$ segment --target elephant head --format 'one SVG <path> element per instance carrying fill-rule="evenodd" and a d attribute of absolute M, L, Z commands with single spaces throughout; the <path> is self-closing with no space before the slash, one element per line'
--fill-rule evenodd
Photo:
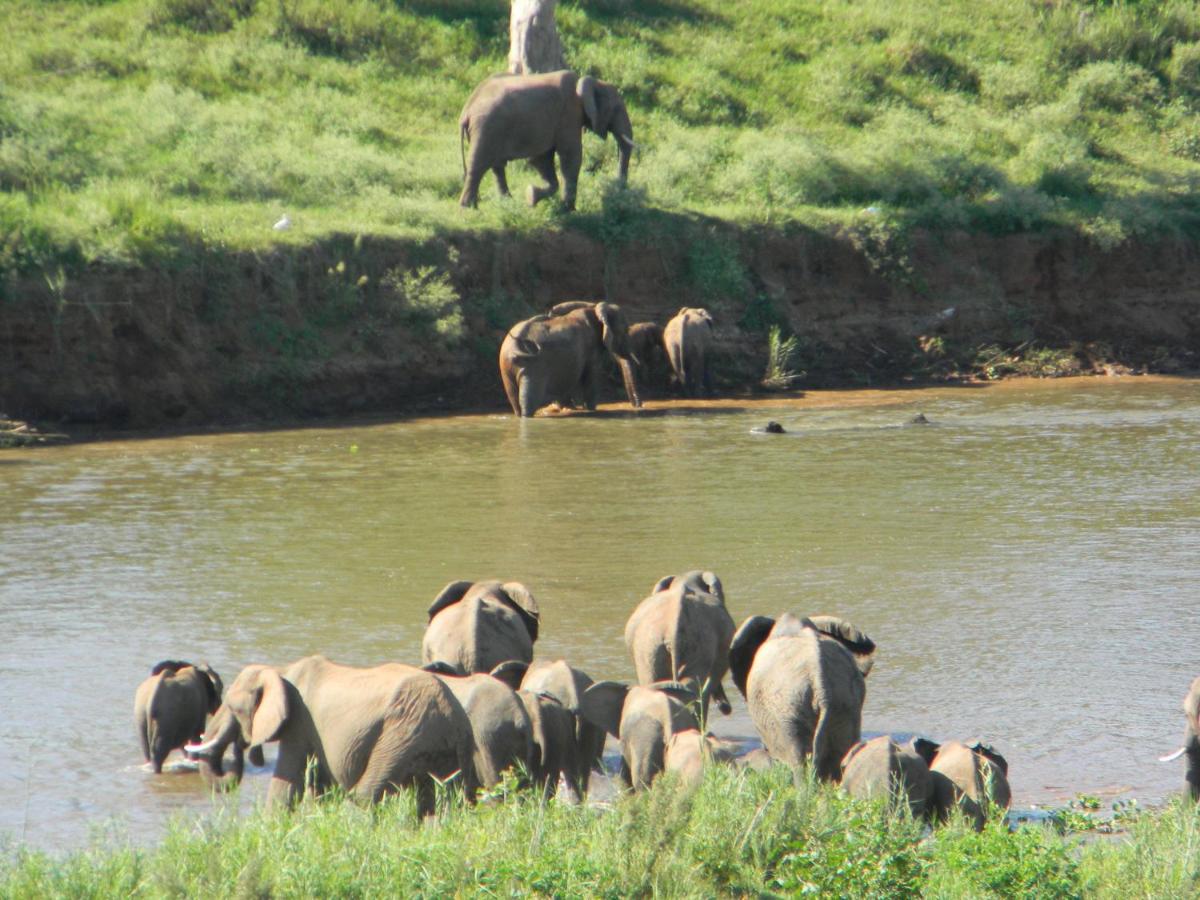
<path fill-rule="evenodd" d="M 618 146 L 619 158 L 619 178 L 624 183 L 627 179 L 630 158 L 634 147 L 632 125 L 623 99 L 615 87 L 590 76 L 582 76 L 577 83 L 577 93 L 583 105 L 584 123 L 594 134 L 603 139 L 612 134 Z"/>
<path fill-rule="evenodd" d="M 459 581 L 448 584 L 439 594 L 428 609 L 429 623 L 423 640 L 422 653 L 424 662 L 444 661 L 462 673 L 485 672 L 510 659 L 531 661 L 533 645 L 538 636 L 540 613 L 538 603 L 526 586 L 519 582 L 486 581 L 482 582 Z"/>
<path fill-rule="evenodd" d="M 656 583 L 651 592 L 652 594 L 664 591 L 676 584 L 681 584 L 686 588 L 695 592 L 711 594 L 724 604 L 725 598 L 722 583 L 716 574 L 709 571 L 692 570 L 681 575 L 665 576 Z"/>
<path fill-rule="evenodd" d="M 913 817 L 919 819 L 934 813 L 934 786 L 929 767 L 938 746 L 921 738 L 901 746 L 886 734 L 867 741 L 860 741 L 846 753 L 841 762 L 843 789 L 852 796 L 864 799 L 883 797 L 893 803 L 906 803 Z"/>
<path fill-rule="evenodd" d="M 1200 799 L 1200 677 L 1196 677 L 1183 700 L 1182 708 L 1185 716 L 1185 732 L 1182 746 L 1173 753 L 1160 757 L 1160 761 L 1167 762 L 1175 760 L 1186 753 L 1188 760 L 1185 781 L 1192 801 Z"/>
<path fill-rule="evenodd" d="M 952 741 L 939 745 L 926 741 L 917 751 L 926 759 L 932 758 L 929 764 L 932 779 L 935 810 L 939 819 L 944 820 L 957 807 L 977 830 L 982 830 L 992 806 L 1007 809 L 1011 802 L 1007 761 L 990 746 L 977 739 L 964 742 Z"/>
<path fill-rule="evenodd" d="M 295 690 L 275 668 L 263 665 L 251 665 L 242 670 L 226 693 L 224 702 L 201 741 L 186 748 L 188 754 L 199 761 L 201 774 L 209 784 L 224 790 L 239 783 L 243 774 L 243 750 L 249 745 L 253 757 L 261 762 L 262 745 L 278 739 L 296 702 L 293 696 Z M 225 771 L 223 760 L 226 749 L 233 745 L 233 768 Z"/>
<path fill-rule="evenodd" d="M 785 614 L 777 620 L 766 616 L 753 616 L 745 621 L 734 636 L 730 649 L 730 670 L 736 685 L 741 693 L 746 696 L 748 676 L 759 648 L 769 639 L 799 635 L 806 629 L 836 640 L 850 653 L 859 672 L 865 678 L 873 668 L 876 645 L 867 635 L 848 622 L 837 617 L 824 615 L 811 616 L 800 619 L 790 614 Z"/>
<path fill-rule="evenodd" d="M 173 749 L 182 748 L 188 741 L 196 739 L 204 730 L 207 716 L 215 712 L 221 703 L 222 683 L 216 672 L 206 664 L 195 665 L 177 660 L 167 660 L 154 665 L 149 677 L 138 686 L 135 695 L 135 719 L 144 758 L 151 763 L 155 772 L 161 772 L 164 760 Z"/>

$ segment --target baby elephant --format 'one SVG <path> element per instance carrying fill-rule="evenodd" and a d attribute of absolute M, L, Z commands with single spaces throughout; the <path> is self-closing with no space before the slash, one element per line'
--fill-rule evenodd
<path fill-rule="evenodd" d="M 930 759 L 929 750 L 935 751 L 929 768 L 933 779 L 935 809 L 939 820 L 944 821 L 953 808 L 958 808 L 977 830 L 982 830 L 993 805 L 1008 809 L 1011 802 L 1011 793 L 1007 777 L 1008 765 L 1005 759 L 990 746 L 976 740 L 968 743 L 953 741 L 938 745 L 926 742 L 926 758 Z"/>
<path fill-rule="evenodd" d="M 934 813 L 934 784 L 929 768 L 929 762 L 937 751 L 937 745 L 920 738 L 900 746 L 890 736 L 884 735 L 865 742 L 861 741 L 849 749 L 842 761 L 842 786 L 847 793 L 856 798 L 886 797 L 895 804 L 906 803 L 914 819 L 926 818 Z"/>
<path fill-rule="evenodd" d="M 154 666 L 149 677 L 138 686 L 135 695 L 134 715 L 144 759 L 152 764 L 155 773 L 161 773 L 164 760 L 173 749 L 179 749 L 189 742 L 198 740 L 204 732 L 207 716 L 215 712 L 221 703 L 222 683 L 217 673 L 205 664 L 196 665 L 180 661 L 163 661 Z"/>

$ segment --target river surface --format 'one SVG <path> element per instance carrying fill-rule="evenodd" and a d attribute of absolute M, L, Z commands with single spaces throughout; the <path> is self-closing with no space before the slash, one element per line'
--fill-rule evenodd
<path fill-rule="evenodd" d="M 868 632 L 880 645 L 864 711 L 864 729 L 949 739 L 983 736 L 1007 757 L 1016 806 L 1054 805 L 1082 791 L 1154 803 L 1182 787 L 1183 763 L 1158 762 L 1182 737 L 1181 698 L 1200 665 L 1200 382 L 1126 377 L 900 391 L 824 392 L 778 403 L 716 403 L 521 422 L 507 416 L 472 416 L 356 426 L 102 442 L 0 453 L 0 841 L 59 851 L 104 838 L 152 844 L 172 815 L 198 816 L 212 804 L 196 774 L 144 772 L 132 718 L 133 690 L 159 659 L 208 660 L 229 683 L 248 662 L 282 663 L 318 651 L 343 663 L 418 662 L 427 605 L 447 582 L 463 578 L 524 580 L 542 605 L 539 657 L 565 657 L 597 678 L 632 678 L 621 632 L 628 614 L 660 576 L 699 567 L 719 573 L 735 621 L 753 614 L 838 613 Z M 718 735 L 754 737 L 745 704 L 727 682 L 735 713 L 713 721 Z M 245 780 L 245 797 L 262 796 L 267 774 L 260 769 Z M 770 418 L 786 426 L 784 436 L 753 433 Z M 920 411 L 934 424 L 905 426 Z"/>

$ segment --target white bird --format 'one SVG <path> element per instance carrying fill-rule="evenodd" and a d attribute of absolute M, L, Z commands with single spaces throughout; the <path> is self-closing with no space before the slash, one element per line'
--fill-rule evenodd
<path fill-rule="evenodd" d="M 288 215 L 285 213 L 273 226 L 273 230 L 280 231 L 288 230 L 291 226 L 291 221 Z"/>

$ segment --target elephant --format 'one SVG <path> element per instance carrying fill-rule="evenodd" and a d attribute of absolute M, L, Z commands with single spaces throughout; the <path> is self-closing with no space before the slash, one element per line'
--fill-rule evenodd
<path fill-rule="evenodd" d="M 1186 753 L 1187 757 L 1187 765 L 1185 780 L 1192 801 L 1200 800 L 1200 738 L 1197 733 L 1200 729 L 1200 676 L 1192 682 L 1182 704 L 1186 722 L 1183 745 L 1177 751 L 1159 758 L 1164 762 L 1174 761 Z"/>
<path fill-rule="evenodd" d="M 279 750 L 267 797 L 268 806 L 290 805 L 307 789 L 317 794 L 336 784 L 356 798 L 374 801 L 403 787 L 415 786 L 418 815 L 430 816 L 435 810 L 435 780 L 443 782 L 455 776 L 471 799 L 477 784 L 472 759 L 474 748 L 471 724 L 461 704 L 441 679 L 417 668 L 393 662 L 365 669 L 340 665 L 320 656 L 309 656 L 282 668 L 256 664 L 245 667 L 230 687 L 202 742 L 185 749 L 199 761 L 204 778 L 219 783 L 223 777 L 222 758 L 228 745 L 240 746 L 278 742 Z"/>
<path fill-rule="evenodd" d="M 515 659 L 531 662 L 534 643 L 538 638 L 539 608 L 537 602 L 526 586 L 519 582 L 481 581 L 457 581 L 447 585 L 434 600 L 428 610 L 429 620 L 422 642 L 422 663 L 445 662 L 460 674 L 490 671 L 502 662 Z"/>
<path fill-rule="evenodd" d="M 705 395 L 713 394 L 708 355 L 713 336 L 713 318 L 706 309 L 682 307 L 663 329 L 663 343 L 676 381 L 682 393 L 688 396 L 699 396 L 702 388 Z"/>
<path fill-rule="evenodd" d="M 862 799 L 883 797 L 895 804 L 904 802 L 914 819 L 925 819 L 934 813 L 934 785 L 929 766 L 937 749 L 937 745 L 923 739 L 917 739 L 901 745 L 886 734 L 867 741 L 861 741 L 850 748 L 841 761 L 841 781 L 843 789 L 851 796 Z"/>
<path fill-rule="evenodd" d="M 1005 759 L 991 747 L 977 740 L 966 743 L 953 741 L 931 746 L 933 752 L 932 761 L 929 766 L 934 788 L 934 804 L 939 820 L 944 821 L 955 807 L 960 810 L 978 832 L 982 830 L 993 805 L 1006 809 L 1011 805 L 1011 793 L 1007 777 L 1008 765 Z"/>
<path fill-rule="evenodd" d="M 138 686 L 135 693 L 134 716 L 144 759 L 151 764 L 155 773 L 161 773 L 165 759 L 173 749 L 180 749 L 203 734 L 208 716 L 220 707 L 223 686 L 219 675 L 206 664 L 195 665 L 180 661 L 161 661 L 152 668 L 150 676 Z"/>
<path fill-rule="evenodd" d="M 635 408 L 640 407 L 627 324 L 619 305 L 603 302 L 572 301 L 570 310 L 557 314 L 536 316 L 518 323 L 511 328 L 502 342 L 499 355 L 499 369 L 506 394 L 514 414 L 520 417 L 530 417 L 542 406 L 554 402 L 569 407 L 579 401 L 589 410 L 596 409 L 600 379 L 605 355 L 612 353 L 621 369 L 629 402 Z"/>
<path fill-rule="evenodd" d="M 621 183 L 626 183 L 633 145 L 633 132 L 626 106 L 618 90 L 608 83 L 567 71 L 527 75 L 498 75 L 487 79 L 477 86 L 465 104 L 459 120 L 460 143 L 470 143 L 469 153 L 463 148 L 464 185 L 459 202 L 462 207 L 476 207 L 480 182 L 489 169 L 495 174 L 500 195 L 509 196 L 505 167 L 509 161 L 526 158 L 545 182 L 544 186 L 530 185 L 528 199 L 531 206 L 559 191 L 554 159 L 556 153 L 564 182 L 562 203 L 567 211 L 575 210 L 577 182 L 582 160 L 582 137 L 585 126 L 602 139 L 611 133 L 617 144 L 619 157 L 618 172 Z"/>
<path fill-rule="evenodd" d="M 525 705 L 507 683 L 489 674 L 461 675 L 446 663 L 441 661 L 427 664 L 422 668 L 440 677 L 461 705 L 470 722 L 474 744 L 473 763 L 477 780 L 483 789 L 490 789 L 499 783 L 505 770 L 518 766 L 532 773 L 535 766 L 533 727 Z"/>
<path fill-rule="evenodd" d="M 865 678 L 873 664 L 875 643 L 852 624 L 831 616 L 815 616 L 802 619 L 786 613 L 777 620 L 764 616 L 751 616 L 739 628 L 729 649 L 730 669 L 737 687 L 747 701 L 750 714 L 769 754 L 792 767 L 796 773 L 809 758 L 819 779 L 836 782 L 841 776 L 841 759 L 861 737 L 861 713 L 865 695 Z"/>
<path fill-rule="evenodd" d="M 644 321 L 631 324 L 629 328 L 629 337 L 632 352 L 637 361 L 638 382 L 644 387 L 651 386 L 661 387 L 667 383 L 667 374 L 670 367 L 663 341 L 663 327 L 655 322 Z"/>
<path fill-rule="evenodd" d="M 544 692 L 517 690 L 516 695 L 524 705 L 531 723 L 534 751 L 530 773 L 533 781 L 547 799 L 554 796 L 561 776 L 564 777 L 568 796 L 573 803 L 582 803 L 583 795 L 578 786 L 581 763 L 576 737 L 576 717 L 556 697 Z M 586 778 L 587 772 L 586 765 L 582 771 Z"/>
<path fill-rule="evenodd" d="M 729 666 L 729 648 L 736 626 L 725 607 L 723 587 L 719 578 L 712 572 L 691 571 L 682 575 L 664 577 L 653 587 L 651 596 L 641 602 L 628 619 L 624 633 L 626 645 L 633 659 L 639 684 L 694 678 L 701 686 L 702 716 L 706 718 L 710 700 L 715 699 L 722 714 L 727 715 L 732 711 L 722 683 Z"/>
<path fill-rule="evenodd" d="M 585 717 L 620 741 L 622 754 L 619 782 L 624 789 L 640 790 L 646 788 L 666 767 L 666 747 L 673 734 L 691 729 L 699 731 L 699 724 L 691 707 L 700 699 L 692 684 L 667 681 L 631 687 L 622 683 L 605 681 L 596 683 L 584 691 L 582 712 Z"/>
<path fill-rule="evenodd" d="M 676 774 L 684 786 L 694 786 L 702 780 L 704 767 L 711 763 L 734 764 L 738 756 L 738 744 L 720 739 L 710 734 L 703 734 L 697 729 L 687 729 L 672 734 L 667 742 L 664 753 L 664 772 Z"/>

